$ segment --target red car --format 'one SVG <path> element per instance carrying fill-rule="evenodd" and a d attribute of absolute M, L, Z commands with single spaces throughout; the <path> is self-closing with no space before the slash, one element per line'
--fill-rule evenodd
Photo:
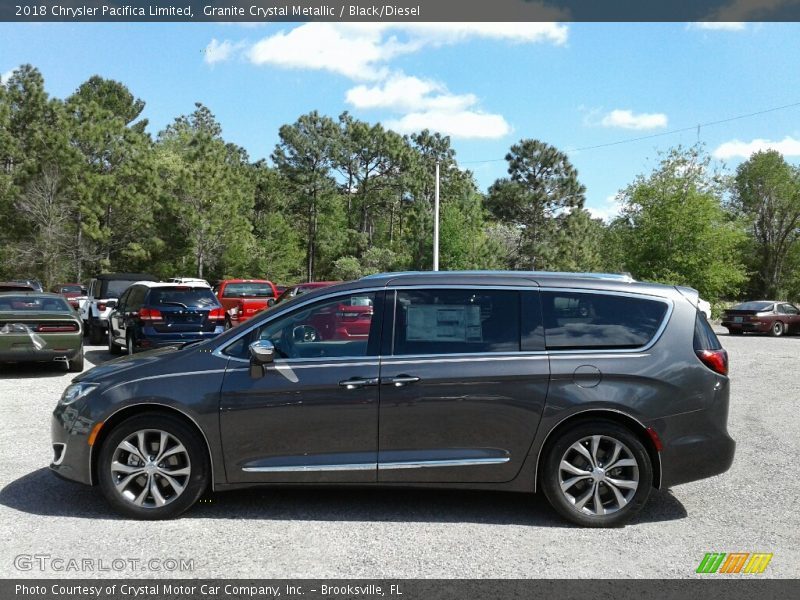
<path fill-rule="evenodd" d="M 231 279 L 220 282 L 217 289 L 217 296 L 226 312 L 226 328 L 242 323 L 276 302 L 278 295 L 275 285 L 270 280 L 252 279 Z"/>
<path fill-rule="evenodd" d="M 77 299 L 84 295 L 82 284 L 74 283 L 63 283 L 54 285 L 51 289 L 51 292 L 59 294 L 65 297 L 75 310 L 79 308 L 79 303 Z"/>
<path fill-rule="evenodd" d="M 774 301 L 750 301 L 735 306 L 731 309 L 724 311 L 721 325 L 729 330 L 730 335 L 739 335 L 747 332 L 768 333 L 773 336 L 780 336 L 785 334 L 800 333 L 800 310 L 790 303 Z"/>
<path fill-rule="evenodd" d="M 347 299 L 347 303 L 341 303 L 337 305 L 327 306 L 313 314 L 310 318 L 308 323 L 316 330 L 318 338 L 322 341 L 335 340 L 347 340 L 368 339 L 373 311 L 372 299 L 365 297 L 352 296 Z"/>
<path fill-rule="evenodd" d="M 320 282 L 310 282 L 297 284 L 289 287 L 279 296 L 277 302 L 282 302 L 316 289 L 322 288 L 334 285 L 343 282 L 339 281 L 324 281 Z"/>

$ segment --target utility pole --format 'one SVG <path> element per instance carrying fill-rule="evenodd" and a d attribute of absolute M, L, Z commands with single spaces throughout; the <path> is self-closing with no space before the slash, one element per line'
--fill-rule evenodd
<path fill-rule="evenodd" d="M 434 213 L 433 266 L 433 271 L 439 271 L 439 217 L 440 187 L 440 164 L 437 159 L 435 174 L 435 188 Z"/>

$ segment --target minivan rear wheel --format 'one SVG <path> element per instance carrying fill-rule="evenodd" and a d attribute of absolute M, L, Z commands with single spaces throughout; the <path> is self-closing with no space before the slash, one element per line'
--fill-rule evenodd
<path fill-rule="evenodd" d="M 542 488 L 551 505 L 562 516 L 579 525 L 587 527 L 610 527 L 622 525 L 631 519 L 645 504 L 650 494 L 653 478 L 651 461 L 647 450 L 639 439 L 628 429 L 611 421 L 582 422 L 563 431 L 549 446 L 545 454 Z"/>
<path fill-rule="evenodd" d="M 143 414 L 124 421 L 112 431 L 102 444 L 98 464 L 98 477 L 101 490 L 112 507 L 123 515 L 139 519 L 152 520 L 174 518 L 193 506 L 208 486 L 210 469 L 206 449 L 198 434 L 179 419 L 163 414 Z"/>

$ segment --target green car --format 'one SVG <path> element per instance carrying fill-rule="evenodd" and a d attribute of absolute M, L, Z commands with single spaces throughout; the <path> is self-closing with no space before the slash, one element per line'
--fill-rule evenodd
<path fill-rule="evenodd" d="M 66 363 L 69 372 L 82 372 L 84 367 L 82 323 L 79 316 L 62 295 L 49 293 L 32 292 L 0 292 L 0 363 L 11 362 L 50 362 L 57 361 Z"/>

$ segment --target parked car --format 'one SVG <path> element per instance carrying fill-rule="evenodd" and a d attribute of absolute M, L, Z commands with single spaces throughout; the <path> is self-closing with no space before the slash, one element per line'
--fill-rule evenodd
<path fill-rule="evenodd" d="M 746 332 L 767 333 L 775 337 L 787 334 L 800 333 L 800 310 L 792 304 L 778 301 L 764 300 L 744 302 L 724 311 L 721 325 L 729 330 L 730 335 L 740 335 Z"/>
<path fill-rule="evenodd" d="M 9 282 L 0 282 L 0 292 L 15 292 L 36 291 L 31 284 L 11 281 Z"/>
<path fill-rule="evenodd" d="M 181 348 L 166 348 L 103 364 L 73 380 L 53 412 L 51 470 L 68 479 L 98 486 L 113 507 L 126 516 L 144 519 L 173 518 L 191 507 L 209 487 L 217 491 L 273 484 L 341 484 L 473 488 L 531 492 L 541 489 L 561 516 L 586 527 L 622 525 L 644 506 L 651 491 L 723 473 L 732 463 L 735 445 L 727 432 L 729 389 L 727 354 L 697 306 L 697 292 L 688 288 L 541 273 L 426 273 L 383 274 L 318 290 L 277 306 L 214 339 Z M 310 334 L 318 317 L 342 306 L 363 306 L 366 298 L 372 305 L 368 335 L 333 339 Z"/>
<path fill-rule="evenodd" d="M 74 283 L 65 283 L 63 284 L 57 284 L 52 287 L 50 291 L 64 296 L 75 310 L 80 310 L 80 300 L 83 296 L 85 298 L 83 290 L 85 289 L 80 284 Z"/>
<path fill-rule="evenodd" d="M 101 344 L 106 340 L 108 327 L 108 318 L 117 301 L 127 288 L 137 281 L 157 281 L 157 278 L 145 273 L 108 273 L 99 275 L 90 281 L 86 301 L 81 308 L 81 316 L 83 320 L 85 329 L 92 344 Z"/>
<path fill-rule="evenodd" d="M 211 287 L 209 283 L 205 279 L 184 277 L 175 277 L 168 280 L 168 282 L 173 283 L 185 284 L 202 285 L 209 287 Z"/>
<path fill-rule="evenodd" d="M 280 296 L 287 288 L 287 286 L 282 285 L 274 284 L 277 296 Z"/>
<path fill-rule="evenodd" d="M 217 287 L 217 297 L 226 311 L 225 327 L 228 328 L 246 321 L 264 309 L 275 304 L 278 294 L 275 286 L 270 280 L 250 279 L 231 279 L 220 282 Z"/>
<path fill-rule="evenodd" d="M 0 293 L 0 362 L 50 362 L 57 361 L 65 363 L 69 372 L 82 372 L 84 367 L 83 346 L 83 336 L 80 318 L 62 296 L 48 293 L 40 293 L 29 291 L 6 292 Z"/>
<path fill-rule="evenodd" d="M 314 290 L 331 286 L 343 282 L 337 281 L 324 281 L 322 282 L 311 282 L 296 284 L 285 289 L 278 298 L 276 304 L 293 298 Z"/>
<path fill-rule="evenodd" d="M 43 287 L 41 282 L 37 279 L 15 279 L 11 282 L 27 284 L 35 291 L 38 292 L 44 292 Z"/>
<path fill-rule="evenodd" d="M 225 311 L 208 286 L 140 281 L 133 284 L 122 294 L 116 306 L 109 315 L 108 348 L 110 353 L 119 354 L 125 349 L 129 355 L 141 349 L 149 349 L 193 341 L 202 341 L 216 336 L 223 332 Z"/>

